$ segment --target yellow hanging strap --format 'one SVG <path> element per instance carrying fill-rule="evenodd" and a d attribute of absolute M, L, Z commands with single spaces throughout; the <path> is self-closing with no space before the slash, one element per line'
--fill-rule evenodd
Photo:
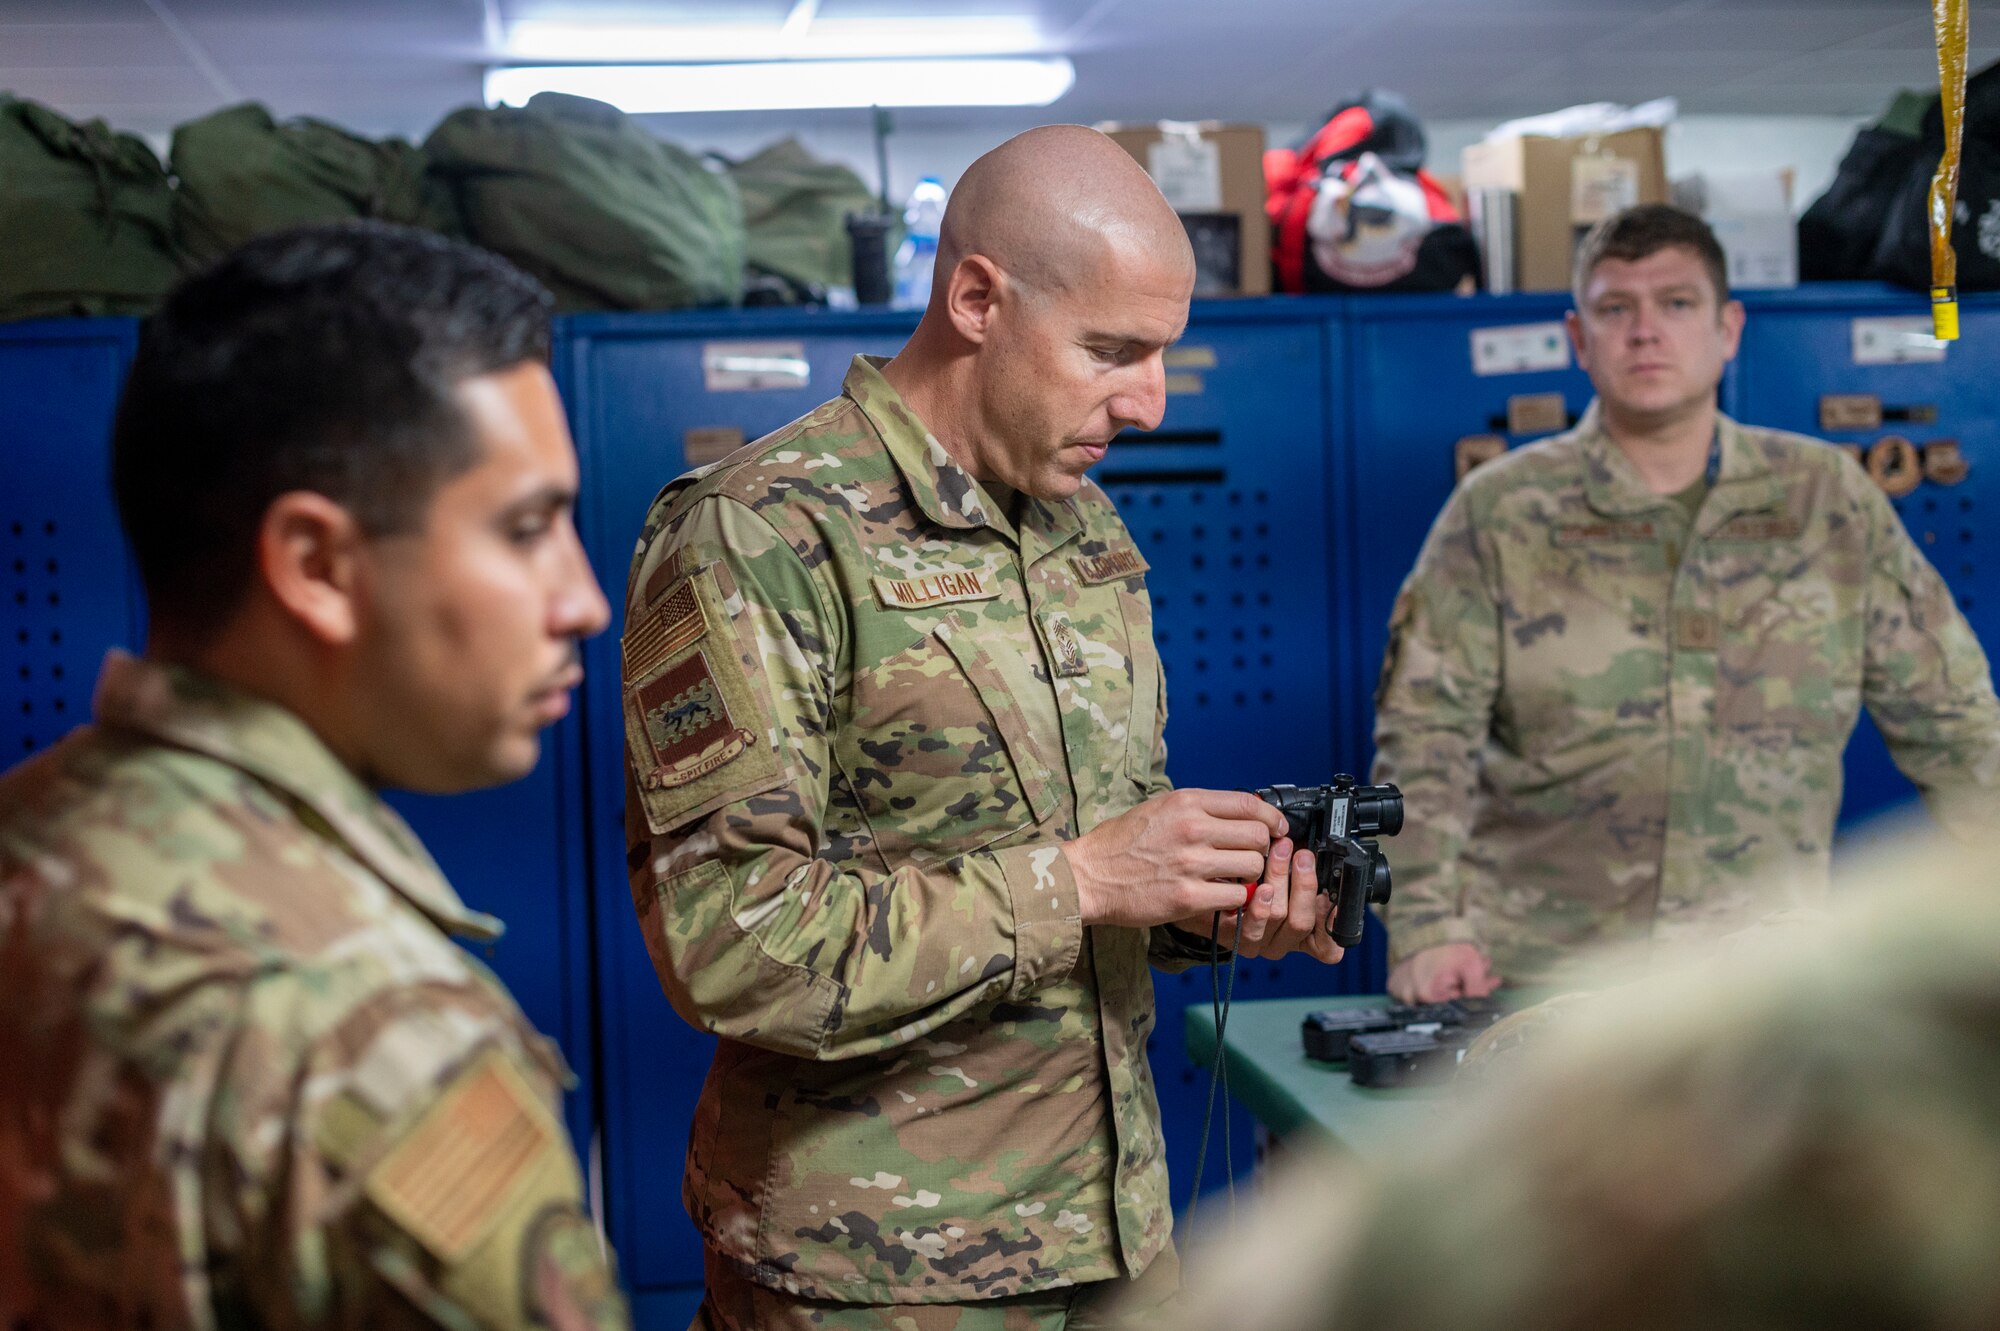
<path fill-rule="evenodd" d="M 1967 0 L 1932 0 L 1939 61 L 1944 140 L 1943 152 L 1928 195 L 1931 260 L 1931 298 L 1935 338 L 1942 341 L 1957 340 L 1960 332 L 1956 279 L 1956 257 L 1951 242 L 1962 147 L 1968 28 Z"/>

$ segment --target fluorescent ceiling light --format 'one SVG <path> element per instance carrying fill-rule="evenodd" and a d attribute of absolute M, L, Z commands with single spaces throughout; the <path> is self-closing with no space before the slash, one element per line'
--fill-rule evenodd
<path fill-rule="evenodd" d="M 616 25 L 527 20 L 508 25 L 505 53 L 509 60 L 579 62 L 679 62 L 799 59 L 978 56 L 1036 53 L 1044 49 L 1042 34 L 1032 16 L 929 16 L 902 18 L 818 19 L 816 6 L 797 5 L 781 25 L 661 24 Z"/>
<path fill-rule="evenodd" d="M 489 69 L 484 82 L 487 105 L 522 105 L 539 91 L 563 92 L 607 102 L 629 113 L 814 109 L 870 107 L 1043 106 L 1064 95 L 1074 83 L 1074 67 L 1066 57 L 1002 59 L 802 61 L 718 64 L 522 66 Z"/>

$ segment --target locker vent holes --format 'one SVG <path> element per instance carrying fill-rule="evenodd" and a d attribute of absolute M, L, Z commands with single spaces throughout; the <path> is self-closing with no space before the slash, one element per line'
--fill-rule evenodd
<path fill-rule="evenodd" d="M 1284 578 L 1279 567 L 1272 498 L 1268 490 L 1230 488 L 1180 476 L 1153 475 L 1113 484 L 1113 498 L 1155 574 L 1150 578 L 1157 644 L 1168 684 L 1170 709 L 1251 714 L 1247 718 L 1274 724 L 1280 720 L 1278 663 L 1274 641 Z"/>
<path fill-rule="evenodd" d="M 1931 487 L 1921 487 L 1917 493 L 1894 503 L 1915 541 L 1943 578 L 1963 611 L 1971 612 L 1975 607 L 1980 568 L 1991 563 L 1984 556 L 1986 538 L 1975 518 L 1975 503 L 1972 494 L 1939 494 Z"/>
<path fill-rule="evenodd" d="M 68 589 L 63 576 L 61 527 L 53 518 L 0 517 L 0 605 L 4 605 L 4 667 L 10 677 L 14 702 L 0 727 L 0 767 L 8 766 L 50 744 L 87 717 L 91 676 L 74 657 L 75 649 L 64 633 Z"/>

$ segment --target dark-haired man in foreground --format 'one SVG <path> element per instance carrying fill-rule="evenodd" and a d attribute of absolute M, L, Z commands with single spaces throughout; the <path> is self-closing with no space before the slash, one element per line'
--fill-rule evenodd
<path fill-rule="evenodd" d="M 460 791 L 524 776 L 578 680 L 576 640 L 603 628 L 609 614 L 570 523 L 577 462 L 548 369 L 549 297 L 494 256 L 400 227 L 311 228 L 258 240 L 177 291 L 144 330 L 114 429 L 113 486 L 151 611 L 146 657 L 112 654 L 98 686 L 95 722 L 0 779 L 0 1323 L 10 1327 L 624 1327 L 626 1310 L 581 1199 L 578 1169 L 557 1109 L 567 1070 L 498 982 L 450 938 L 494 936 L 499 922 L 466 908 L 377 787 Z"/>
<path fill-rule="evenodd" d="M 1951 832 L 1976 837 L 2000 822 L 2000 714 L 1985 657 L 1945 584 L 1912 541 L 1884 495 L 1847 456 L 1815 439 L 1741 426 L 1718 413 L 1716 391 L 1740 338 L 1745 310 L 1728 296 L 1723 253 L 1704 222 L 1655 204 L 1607 219 L 1580 248 L 1569 333 L 1598 398 L 1575 431 L 1520 449 L 1471 473 L 1437 520 L 1395 607 L 1377 701 L 1377 779 L 1401 785 L 1408 815 L 1397 849 L 1389 990 L 1404 1000 L 1434 1001 L 1510 983 L 1551 984 L 1585 947 L 1611 943 L 1696 943 L 1825 896 L 1844 748 L 1865 702 L 1899 764 Z"/>

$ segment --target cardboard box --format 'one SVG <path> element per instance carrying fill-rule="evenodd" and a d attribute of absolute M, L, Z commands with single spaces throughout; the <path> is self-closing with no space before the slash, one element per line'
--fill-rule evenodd
<path fill-rule="evenodd" d="M 1797 226 L 1791 211 L 1792 171 L 1784 170 L 1719 175 L 1699 174 L 1674 182 L 1674 202 L 1705 218 L 1724 251 L 1731 290 L 1791 288 L 1798 284 Z"/>
<path fill-rule="evenodd" d="M 1196 297 L 1268 294 L 1271 288 L 1270 245 L 1263 170 L 1264 133 L 1257 125 L 1164 121 L 1147 125 L 1109 123 L 1097 126 L 1147 169 L 1181 217 L 1196 251 Z"/>
<path fill-rule="evenodd" d="M 1574 139 L 1528 137 L 1476 143 L 1462 150 L 1462 176 L 1466 190 L 1493 188 L 1513 190 L 1518 197 L 1515 244 L 1518 290 L 1569 290 L 1575 245 L 1596 221 L 1627 206 L 1669 201 L 1661 129 L 1642 128 Z"/>

